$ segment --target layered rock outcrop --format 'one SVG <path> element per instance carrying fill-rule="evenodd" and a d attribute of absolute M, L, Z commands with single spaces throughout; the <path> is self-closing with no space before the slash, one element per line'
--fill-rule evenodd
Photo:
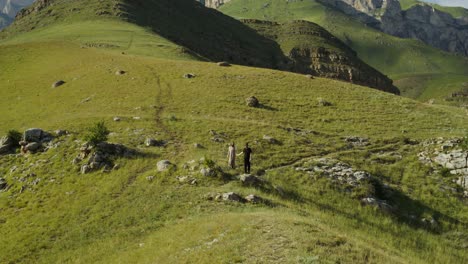
<path fill-rule="evenodd" d="M 337 79 L 370 87 L 396 94 L 400 94 L 398 88 L 393 85 L 393 81 L 383 74 L 370 66 L 358 58 L 356 52 L 330 33 L 318 25 L 314 23 L 306 21 L 295 21 L 284 23 L 248 19 L 241 21 L 266 37 L 280 44 L 281 48 L 290 61 L 289 65 L 285 65 L 286 70 L 328 78 Z"/>
<path fill-rule="evenodd" d="M 413 6 L 407 10 L 402 10 L 398 0 L 319 0 L 320 2 L 338 9 L 344 13 L 354 17 L 362 22 L 383 32 L 397 37 L 418 39 L 425 43 L 437 48 L 447 51 L 468 56 L 468 17 L 455 18 L 449 14 L 439 10 L 430 5 L 421 3 Z"/>

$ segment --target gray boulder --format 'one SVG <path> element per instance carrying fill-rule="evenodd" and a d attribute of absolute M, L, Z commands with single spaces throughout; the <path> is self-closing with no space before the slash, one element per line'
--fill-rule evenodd
<path fill-rule="evenodd" d="M 41 129 L 37 128 L 32 128 L 27 130 L 26 130 L 23 137 L 26 142 L 40 142 L 44 133 L 45 132 Z"/>
<path fill-rule="evenodd" d="M 223 67 L 228 67 L 232 65 L 227 62 L 218 62 L 217 65 Z"/>
<path fill-rule="evenodd" d="M 260 105 L 259 100 L 254 96 L 252 96 L 248 98 L 247 97 L 246 102 L 247 106 L 252 107 L 258 107 Z"/>
<path fill-rule="evenodd" d="M 216 175 L 216 173 L 213 169 L 209 168 L 203 168 L 200 170 L 200 174 L 206 177 L 211 177 Z"/>
<path fill-rule="evenodd" d="M 389 212 L 393 211 L 393 207 L 390 205 L 385 201 L 376 199 L 377 198 L 370 197 L 365 198 L 361 199 L 361 202 L 365 205 L 367 205 L 377 207 L 383 211 L 388 212 Z"/>
<path fill-rule="evenodd" d="M 52 84 L 52 88 L 56 88 L 65 84 L 65 81 L 61 80 L 57 81 Z"/>
<path fill-rule="evenodd" d="M 253 194 L 251 194 L 247 196 L 246 195 L 245 199 L 247 202 L 256 204 L 261 203 L 264 201 L 262 198 Z"/>
<path fill-rule="evenodd" d="M 29 152 L 33 152 L 32 153 L 36 152 L 40 150 L 42 146 L 42 144 L 37 142 L 34 142 L 30 143 L 25 146 L 25 150 Z"/>
<path fill-rule="evenodd" d="M 227 201 L 243 202 L 244 200 L 241 196 L 233 192 L 230 192 L 222 194 L 222 200 Z"/>
<path fill-rule="evenodd" d="M 169 160 L 162 160 L 157 163 L 157 169 L 159 172 L 163 172 L 169 170 L 172 164 Z"/>
<path fill-rule="evenodd" d="M 248 186 L 259 186 L 262 182 L 259 178 L 253 175 L 249 174 L 244 174 L 239 176 L 239 179 L 242 184 Z"/>
<path fill-rule="evenodd" d="M 64 136 L 69 134 L 70 133 L 66 130 L 59 130 L 61 129 L 55 131 L 55 135 L 59 137 Z"/>
<path fill-rule="evenodd" d="M 159 144 L 159 143 L 156 139 L 150 138 L 146 138 L 145 142 L 145 146 L 149 147 L 154 146 L 158 146 Z"/>

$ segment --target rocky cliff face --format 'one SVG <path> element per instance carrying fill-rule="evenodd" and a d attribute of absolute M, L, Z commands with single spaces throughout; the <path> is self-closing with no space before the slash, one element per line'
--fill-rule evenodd
<path fill-rule="evenodd" d="M 468 18 L 454 18 L 449 14 L 436 9 L 429 5 L 423 4 L 416 5 L 407 10 L 402 10 L 398 0 L 319 0 L 320 2 L 338 9 L 345 13 L 358 19 L 368 25 L 384 32 L 398 37 L 419 39 L 425 43 L 437 48 L 447 51 L 468 56 Z"/>
<path fill-rule="evenodd" d="M 393 81 L 383 74 L 365 63 L 357 57 L 356 52 L 324 29 L 318 25 L 307 21 L 294 21 L 280 24 L 280 23 L 250 19 L 241 21 L 266 37 L 273 40 L 278 43 L 290 62 L 286 69 L 290 71 L 346 81 L 374 88 L 388 92 L 399 94 L 398 88 L 393 85 Z"/>
<path fill-rule="evenodd" d="M 0 18 L 3 18 L 3 20 L 0 20 L 0 29 L 7 26 L 11 23 L 12 23 L 17 13 L 25 7 L 29 6 L 30 5 L 35 1 L 33 0 L 7 0 L 3 1 L 0 1 Z"/>

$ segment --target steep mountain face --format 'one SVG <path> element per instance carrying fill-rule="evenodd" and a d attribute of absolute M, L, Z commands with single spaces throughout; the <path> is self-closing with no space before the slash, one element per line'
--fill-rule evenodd
<path fill-rule="evenodd" d="M 22 9 L 32 4 L 35 0 L 2 0 L 4 1 L 0 1 L 0 29 L 5 27 L 12 23 L 17 13 Z"/>
<path fill-rule="evenodd" d="M 349 15 L 357 18 L 361 21 L 370 26 L 397 37 L 418 39 L 434 47 L 447 51 L 468 56 L 468 18 L 454 18 L 449 14 L 439 10 L 429 5 L 423 4 L 415 5 L 403 11 L 398 0 L 320 0 L 323 4 L 336 8 Z"/>
<path fill-rule="evenodd" d="M 337 38 L 321 27 L 314 23 L 306 21 L 293 21 L 284 23 L 280 23 L 251 19 L 241 21 L 253 28 L 266 37 L 279 43 L 284 53 L 293 63 L 290 70 L 295 72 L 308 73 L 318 76 L 342 80 L 375 88 L 392 93 L 399 94 L 399 90 L 393 84 L 392 80 L 359 59 L 354 51 Z"/>

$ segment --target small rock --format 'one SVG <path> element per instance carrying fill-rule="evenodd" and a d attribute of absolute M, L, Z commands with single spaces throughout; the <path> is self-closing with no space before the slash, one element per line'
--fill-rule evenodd
<path fill-rule="evenodd" d="M 262 182 L 259 178 L 253 175 L 249 174 L 244 174 L 239 176 L 239 179 L 243 185 L 252 186 L 257 186 L 261 184 Z"/>
<path fill-rule="evenodd" d="M 203 148 L 203 146 L 201 144 L 197 143 L 195 143 L 194 146 L 194 148 L 199 149 Z"/>
<path fill-rule="evenodd" d="M 126 72 L 122 70 L 119 70 L 114 73 L 117 75 L 122 75 L 126 74 Z"/>
<path fill-rule="evenodd" d="M 162 160 L 157 163 L 157 170 L 161 172 L 166 171 L 169 169 L 172 164 L 171 163 L 169 160 Z"/>
<path fill-rule="evenodd" d="M 345 142 L 349 143 L 350 145 L 357 146 L 366 146 L 370 144 L 368 138 L 357 137 L 355 136 L 345 137 Z"/>
<path fill-rule="evenodd" d="M 317 101 L 318 99 L 318 105 L 321 106 L 325 107 L 330 106 L 332 106 L 332 103 L 327 101 L 322 98 L 318 98 Z"/>
<path fill-rule="evenodd" d="M 153 146 L 157 146 L 160 145 L 159 141 L 155 140 L 157 139 L 150 138 L 146 138 L 145 142 L 145 146 L 149 147 Z"/>
<path fill-rule="evenodd" d="M 66 130 L 59 130 L 61 129 L 55 131 L 55 135 L 59 137 L 64 136 L 69 134 L 70 133 Z"/>
<path fill-rule="evenodd" d="M 91 167 L 88 165 L 83 165 L 81 168 L 81 172 L 82 174 L 86 174 L 92 171 Z"/>
<path fill-rule="evenodd" d="M 222 194 L 222 200 L 227 201 L 243 202 L 244 201 L 242 197 L 239 195 L 233 192 L 230 192 Z"/>
<path fill-rule="evenodd" d="M 314 79 L 314 76 L 310 74 L 305 75 L 305 77 L 309 79 Z"/>
<path fill-rule="evenodd" d="M 76 157 L 72 160 L 72 164 L 75 165 L 79 164 L 82 160 L 80 157 Z"/>
<path fill-rule="evenodd" d="M 146 179 L 147 181 L 152 182 L 154 180 L 155 176 L 147 176 Z"/>
<path fill-rule="evenodd" d="M 197 184 L 197 180 L 196 179 L 189 176 L 179 176 L 175 178 L 180 182 L 178 183 L 188 183 L 192 185 L 193 185 Z"/>
<path fill-rule="evenodd" d="M 25 150 L 31 152 L 35 152 L 39 150 L 42 146 L 42 144 L 37 142 L 32 142 L 25 146 Z"/>
<path fill-rule="evenodd" d="M 218 62 L 217 65 L 223 67 L 228 67 L 232 65 L 227 62 Z"/>
<path fill-rule="evenodd" d="M 254 96 L 247 98 L 246 101 L 247 106 L 252 107 L 258 107 L 260 104 L 258 99 Z"/>
<path fill-rule="evenodd" d="M 253 194 L 251 194 L 247 196 L 246 195 L 245 200 L 248 202 L 256 204 L 258 203 L 262 203 L 263 201 L 264 200 L 260 197 Z"/>
<path fill-rule="evenodd" d="M 121 166 L 119 164 L 115 164 L 112 169 L 112 170 L 116 170 L 120 169 Z"/>
<path fill-rule="evenodd" d="M 141 117 L 133 117 L 133 120 L 141 120 Z"/>
<path fill-rule="evenodd" d="M 56 88 L 65 84 L 65 81 L 61 80 L 57 81 L 56 82 L 52 84 L 52 88 Z"/>
<path fill-rule="evenodd" d="M 114 117 L 113 120 L 115 122 L 120 122 L 121 120 L 121 118 L 119 117 Z"/>
<path fill-rule="evenodd" d="M 197 77 L 195 76 L 197 75 L 190 73 L 186 73 L 188 74 L 184 74 L 183 77 L 183 78 L 190 79 Z"/>
<path fill-rule="evenodd" d="M 216 175 L 215 171 L 210 168 L 203 168 L 200 170 L 200 174 L 206 177 L 208 177 L 215 176 Z"/>

